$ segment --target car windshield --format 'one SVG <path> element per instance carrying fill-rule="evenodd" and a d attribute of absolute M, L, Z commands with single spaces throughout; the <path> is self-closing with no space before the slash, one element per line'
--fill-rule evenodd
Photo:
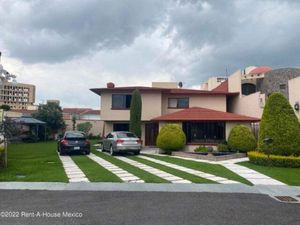
<path fill-rule="evenodd" d="M 69 132 L 71 133 L 66 133 L 65 137 L 68 138 L 85 138 L 85 135 L 83 133 L 77 132 Z"/>
<path fill-rule="evenodd" d="M 129 132 L 126 132 L 122 133 L 117 133 L 117 137 L 120 138 L 134 138 L 138 137 L 134 134 Z"/>

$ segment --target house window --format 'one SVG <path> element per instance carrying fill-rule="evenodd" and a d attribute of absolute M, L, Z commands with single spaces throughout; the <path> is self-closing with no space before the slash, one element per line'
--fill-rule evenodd
<path fill-rule="evenodd" d="M 168 101 L 168 108 L 189 108 L 189 98 L 169 98 Z"/>
<path fill-rule="evenodd" d="M 184 123 L 183 124 L 183 130 L 186 135 L 187 139 L 187 143 L 219 143 L 225 141 L 225 122 L 186 122 Z"/>
<path fill-rule="evenodd" d="M 128 109 L 130 108 L 131 100 L 131 95 L 121 94 L 113 94 L 112 97 L 112 109 Z"/>
<path fill-rule="evenodd" d="M 113 126 L 113 131 L 129 131 L 129 124 L 127 123 L 114 123 Z"/>
<path fill-rule="evenodd" d="M 279 86 L 281 90 L 285 90 L 286 88 L 286 84 L 280 84 L 280 86 Z"/>

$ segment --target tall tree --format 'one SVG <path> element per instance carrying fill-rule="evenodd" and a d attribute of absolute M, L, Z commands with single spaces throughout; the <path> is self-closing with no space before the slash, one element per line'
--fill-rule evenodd
<path fill-rule="evenodd" d="M 142 104 L 141 95 L 139 91 L 139 90 L 136 89 L 132 94 L 130 109 L 130 123 L 129 130 L 134 133 L 139 137 L 141 137 L 141 122 Z"/>
<path fill-rule="evenodd" d="M 33 114 L 33 117 L 42 121 L 46 122 L 47 126 L 47 131 L 51 138 L 53 138 L 54 134 L 58 132 L 61 129 L 65 128 L 65 123 L 63 119 L 63 116 L 61 107 L 56 103 L 48 102 L 47 104 L 43 104 L 39 105 L 38 112 Z"/>

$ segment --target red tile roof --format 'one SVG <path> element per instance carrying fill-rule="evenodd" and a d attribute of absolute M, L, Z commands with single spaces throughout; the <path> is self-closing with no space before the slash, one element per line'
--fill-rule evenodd
<path fill-rule="evenodd" d="M 228 80 L 225 81 L 220 84 L 220 85 L 213 89 L 212 90 L 212 91 L 217 92 L 228 92 Z"/>
<path fill-rule="evenodd" d="M 261 67 L 257 67 L 249 72 L 249 74 L 258 74 L 267 72 L 272 70 L 272 68 L 268 66 L 259 66 Z"/>
<path fill-rule="evenodd" d="M 185 109 L 180 111 L 160 116 L 153 119 L 151 120 L 158 121 L 239 121 L 241 122 L 243 121 L 256 122 L 261 120 L 258 118 L 251 117 L 232 113 L 213 110 L 211 109 L 197 107 L 193 107 L 191 108 Z"/>
<path fill-rule="evenodd" d="M 133 86 L 131 87 L 124 87 L 104 88 L 97 88 L 89 89 L 93 92 L 99 95 L 104 92 L 105 93 L 110 92 L 130 92 L 130 93 L 136 89 L 140 90 L 142 92 L 159 92 L 167 94 L 186 95 L 236 95 L 240 94 L 235 92 L 221 91 L 213 91 L 197 90 L 193 89 L 175 88 L 165 88 L 149 87 L 137 86 Z"/>
<path fill-rule="evenodd" d="M 87 112 L 87 111 L 91 111 L 93 109 L 89 108 L 63 108 L 63 113 L 70 113 L 81 114 Z"/>

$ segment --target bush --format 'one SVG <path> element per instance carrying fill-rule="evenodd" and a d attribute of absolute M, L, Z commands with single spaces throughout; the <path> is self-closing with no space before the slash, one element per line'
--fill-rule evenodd
<path fill-rule="evenodd" d="M 185 146 L 186 141 L 186 137 L 180 126 L 176 124 L 168 124 L 161 128 L 156 141 L 156 144 L 159 148 L 168 152 L 175 151 L 181 149 Z"/>
<path fill-rule="evenodd" d="M 269 157 L 265 154 L 260 152 L 254 151 L 250 152 L 248 152 L 248 156 L 250 161 L 251 162 L 258 165 L 268 166 L 285 167 L 300 167 L 300 157 L 292 156 L 285 156 L 273 155 L 269 155 Z"/>
<path fill-rule="evenodd" d="M 84 123 L 77 124 L 77 130 L 85 133 L 86 135 L 90 133 L 89 132 L 93 126 L 92 123 L 88 122 L 84 122 Z"/>
<path fill-rule="evenodd" d="M 257 145 L 256 140 L 250 129 L 250 128 L 244 125 L 236 125 L 231 131 L 229 135 L 228 142 L 228 148 L 232 151 L 246 152 L 255 150 Z"/>
<path fill-rule="evenodd" d="M 299 122 L 293 110 L 288 101 L 283 94 L 279 93 L 273 93 L 268 99 L 265 106 L 263 113 L 262 118 L 260 125 L 258 143 L 258 150 L 266 154 L 283 155 L 287 156 L 290 155 L 300 155 L 300 127 Z M 271 138 L 274 142 L 271 144 L 266 144 L 262 141 L 266 138 Z"/>
<path fill-rule="evenodd" d="M 218 144 L 217 149 L 219 152 L 228 152 L 229 150 L 228 145 L 226 144 Z"/>
<path fill-rule="evenodd" d="M 142 106 L 142 101 L 140 92 L 136 89 L 132 94 L 130 109 L 130 118 L 129 131 L 134 133 L 139 137 L 141 137 L 141 124 Z"/>
<path fill-rule="evenodd" d="M 206 153 L 210 152 L 210 149 L 204 146 L 199 146 L 193 150 L 195 151 L 193 152 L 197 152 Z"/>

